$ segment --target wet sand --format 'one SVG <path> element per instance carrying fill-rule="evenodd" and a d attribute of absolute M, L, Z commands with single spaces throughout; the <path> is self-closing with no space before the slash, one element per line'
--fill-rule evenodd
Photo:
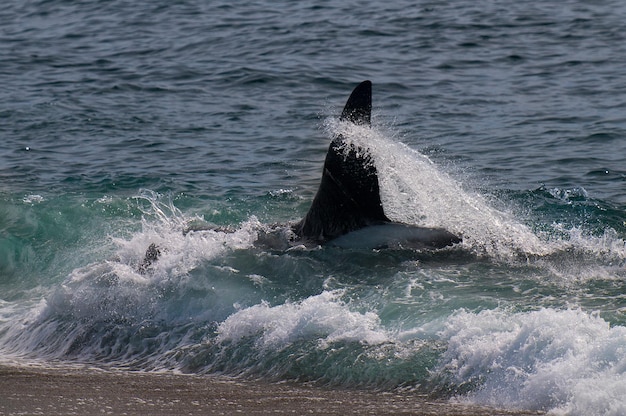
<path fill-rule="evenodd" d="M 246 415 L 265 414 L 382 415 L 400 414 L 413 415 L 536 415 L 542 413 L 508 411 L 444 402 L 433 401 L 414 393 L 381 393 L 372 391 L 318 388 L 295 383 L 267 383 L 252 381 L 244 381 L 218 376 L 202 376 L 156 373 L 142 373 L 93 369 L 21 367 L 0 366 L 0 415 L 77 415 L 100 414 L 127 415 L 225 415 L 242 414 Z"/>

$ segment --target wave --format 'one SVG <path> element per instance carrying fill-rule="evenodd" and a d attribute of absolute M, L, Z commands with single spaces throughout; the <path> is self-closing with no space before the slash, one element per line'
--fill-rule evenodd
<path fill-rule="evenodd" d="M 393 220 L 428 226 L 445 227 L 465 238 L 461 246 L 435 253 L 406 250 L 346 250 L 334 247 L 284 251 L 262 249 L 253 243 L 271 227 L 248 213 L 291 197 L 293 191 L 282 189 L 242 205 L 222 200 L 222 206 L 240 211 L 230 217 L 214 214 L 226 224 L 195 232 L 184 232 L 192 224 L 208 225 L 197 208 L 178 209 L 172 197 L 145 190 L 131 198 L 106 195 L 87 201 L 49 195 L 2 199 L 7 215 L 1 227 L 10 234 L 11 247 L 40 247 L 52 241 L 68 245 L 48 261 L 56 276 L 40 278 L 43 268 L 28 277 L 44 289 L 0 302 L 0 350 L 4 360 L 73 361 L 144 371 L 167 370 L 313 382 L 325 385 L 389 390 L 408 389 L 433 396 L 507 408 L 537 409 L 566 414 L 623 414 L 626 364 L 622 353 L 626 332 L 622 305 L 624 242 L 619 231 L 608 225 L 600 232 L 570 220 L 578 215 L 572 204 L 590 202 L 588 194 L 545 191 L 515 193 L 516 198 L 535 201 L 542 210 L 547 205 L 553 214 L 566 213 L 569 220 L 532 224 L 532 216 L 520 219 L 511 210 L 495 208 L 492 200 L 452 177 L 422 154 L 415 152 L 377 129 L 344 131 L 332 122 L 329 127 L 356 141 L 365 138 L 377 163 L 385 209 Z M 158 245 L 162 256 L 145 271 L 139 270 L 148 246 Z M 616 211 L 593 210 L 596 220 L 612 226 Z M 65 215 L 62 224 L 46 228 L 47 223 L 59 224 L 52 213 L 61 206 Z M 35 225 L 25 236 L 16 225 L 27 219 Z M 13 277 L 29 271 L 22 265 L 13 269 Z M 85 253 L 71 259 L 68 253 Z"/>
<path fill-rule="evenodd" d="M 623 353 L 623 344 L 626 337 L 626 327 L 618 326 L 614 327 L 597 315 L 574 309 L 566 310 L 541 309 L 537 311 L 522 313 L 500 310 L 492 310 L 475 313 L 460 311 L 449 319 L 439 336 L 448 344 L 438 368 L 439 374 L 458 387 L 468 386 L 469 393 L 462 399 L 474 403 L 478 403 L 501 407 L 550 411 L 555 414 L 585 415 L 590 414 L 617 415 L 626 412 L 626 404 L 623 399 L 626 392 L 626 358 Z"/>

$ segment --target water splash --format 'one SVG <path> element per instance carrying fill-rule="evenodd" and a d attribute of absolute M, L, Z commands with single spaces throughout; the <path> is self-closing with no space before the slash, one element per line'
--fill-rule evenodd
<path fill-rule="evenodd" d="M 183 276 L 203 262 L 217 257 L 230 250 L 251 248 L 258 237 L 258 233 L 264 226 L 253 216 L 239 226 L 231 229 L 213 228 L 200 217 L 186 215 L 176 207 L 171 199 L 165 199 L 161 196 L 151 191 L 144 191 L 136 198 L 145 204 L 140 206 L 143 214 L 141 222 L 142 226 L 141 232 L 133 234 L 130 239 L 113 238 L 113 242 L 118 246 L 117 256 L 120 264 L 130 266 L 133 270 L 138 270 L 148 247 L 153 244 L 160 248 L 159 261 L 151 265 L 151 276 L 157 275 L 163 278 L 167 276 Z M 199 222 L 205 224 L 207 229 L 200 232 L 186 232 L 190 223 Z"/>
<path fill-rule="evenodd" d="M 543 255 L 551 252 L 550 244 L 536 236 L 529 227 L 518 221 L 510 213 L 494 209 L 484 197 L 473 191 L 469 190 L 438 167 L 426 156 L 389 137 L 378 129 L 339 122 L 331 118 L 326 124 L 329 135 L 342 134 L 348 143 L 364 149 L 368 149 L 374 159 L 378 172 L 383 206 L 388 217 L 395 221 L 429 227 L 443 227 L 454 233 L 463 237 L 463 245 L 479 254 L 485 254 L 497 259 L 509 259 L 524 255 Z"/>
<path fill-rule="evenodd" d="M 462 247 L 480 256 L 486 256 L 493 260 L 509 262 L 525 262 L 562 255 L 569 252 L 601 260 L 601 267 L 618 263 L 626 256 L 626 241 L 609 228 L 600 236 L 595 236 L 576 227 L 565 228 L 562 223 L 556 222 L 536 231 L 515 216 L 511 210 L 496 208 L 490 199 L 450 176 L 426 156 L 408 147 L 394 138 L 394 133 L 338 121 L 332 118 L 325 121 L 325 129 L 330 137 L 342 133 L 349 148 L 351 144 L 370 153 L 378 171 L 382 202 L 386 215 L 395 221 L 429 227 L 442 227 L 463 238 Z M 550 265 L 557 271 L 562 261 Z M 576 193 L 577 197 L 583 197 L 587 194 L 582 191 Z"/>

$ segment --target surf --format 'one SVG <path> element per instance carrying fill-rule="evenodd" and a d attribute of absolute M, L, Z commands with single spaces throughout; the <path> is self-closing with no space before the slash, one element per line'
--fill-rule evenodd
<path fill-rule="evenodd" d="M 399 140 L 373 119 L 368 126 L 334 116 L 325 121 L 324 148 L 341 134 L 343 141 L 336 155 L 367 159 L 375 164 L 381 206 L 388 222 L 373 224 L 306 246 L 292 228 L 305 215 L 312 202 L 294 185 L 239 201 L 225 198 L 190 202 L 182 196 L 141 189 L 134 195 L 95 196 L 86 202 L 56 196 L 15 198 L 9 202 L 11 216 L 4 228 L 20 238 L 11 241 L 17 251 L 27 250 L 32 238 L 39 236 L 36 247 L 49 247 L 51 267 L 36 269 L 45 278 L 28 301 L 0 303 L 0 343 L 3 359 L 18 362 L 70 362 L 120 369 L 181 372 L 309 382 L 321 385 L 382 390 L 407 389 L 439 399 L 463 400 L 495 406 L 562 410 L 577 414 L 602 406 L 578 392 L 606 393 L 608 405 L 619 409 L 622 377 L 619 350 L 624 333 L 620 297 L 603 298 L 603 293 L 621 293 L 623 240 L 617 231 L 594 235 L 584 228 L 556 222 L 537 226 L 538 216 L 516 216 L 513 204 L 499 203 Z M 426 229 L 443 229 L 464 238 L 454 245 L 438 249 L 418 245 Z M 149 244 L 159 247 L 158 259 L 139 272 Z M 14 266 L 12 276 L 28 275 L 28 264 Z M 598 388 L 594 378 L 609 380 L 608 388 Z M 50 241 L 70 245 L 67 249 L 53 250 Z M 62 212 L 69 218 L 59 224 L 56 212 Z M 592 346 L 594 338 L 602 341 L 604 350 Z M 25 233 L 21 223 L 35 224 Z M 44 270 L 55 270 L 51 279 Z"/>

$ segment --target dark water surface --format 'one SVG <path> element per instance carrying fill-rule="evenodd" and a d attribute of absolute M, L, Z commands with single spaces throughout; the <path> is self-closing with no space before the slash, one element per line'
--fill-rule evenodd
<path fill-rule="evenodd" d="M 197 373 L 222 373 L 274 380 L 312 381 L 323 385 L 388 390 L 407 388 L 441 398 L 454 398 L 504 408 L 541 409 L 566 414 L 623 414 L 626 410 L 626 168 L 626 3 L 617 1 L 341 2 L 63 1 L 11 1 L 0 9 L 0 360 L 7 362 L 84 362 L 137 370 L 171 369 Z M 374 83 L 374 132 L 366 138 L 379 168 L 385 213 L 399 221 L 446 228 L 465 237 L 462 245 L 444 251 L 323 249 L 282 253 L 255 248 L 252 242 L 269 224 L 297 220 L 305 213 L 317 188 L 325 152 L 337 123 L 333 122 L 354 85 L 367 78 Z M 145 275 L 136 272 L 147 246 L 154 241 L 164 248 L 161 260 Z M 235 231 L 181 234 L 188 222 L 209 222 Z"/>

